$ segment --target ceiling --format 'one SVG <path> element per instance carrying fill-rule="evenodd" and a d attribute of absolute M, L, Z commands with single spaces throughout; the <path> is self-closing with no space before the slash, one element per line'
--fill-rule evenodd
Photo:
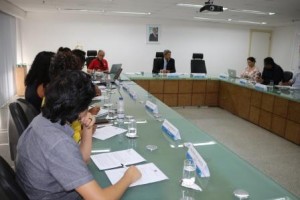
<path fill-rule="evenodd" d="M 142 17 L 140 15 L 115 13 L 111 11 L 134 12 L 139 12 L 152 13 L 149 15 L 143 15 L 143 17 L 152 18 L 157 18 L 179 20 L 193 20 L 212 21 L 224 23 L 237 23 L 258 22 L 260 23 L 265 22 L 262 26 L 282 26 L 289 25 L 300 22 L 300 0 L 214 0 L 214 4 L 228 8 L 229 9 L 221 13 L 210 12 L 204 13 L 199 13 L 199 8 L 191 7 L 185 7 L 177 6 L 178 3 L 204 5 L 205 0 L 6 0 L 28 12 L 59 12 L 74 13 L 78 12 L 83 13 L 83 11 L 78 11 L 79 9 L 90 10 L 87 13 L 94 11 L 100 15 L 125 15 Z M 266 12 L 272 12 L 277 13 L 274 15 L 265 15 L 232 11 L 233 10 L 252 10 Z M 76 11 L 67 11 L 64 9 L 75 9 Z M 195 17 L 198 17 L 202 19 L 196 19 Z"/>

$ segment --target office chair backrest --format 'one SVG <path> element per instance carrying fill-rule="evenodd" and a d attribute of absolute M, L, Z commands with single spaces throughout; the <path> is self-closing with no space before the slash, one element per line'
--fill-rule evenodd
<path fill-rule="evenodd" d="M 87 57 L 96 57 L 97 55 L 97 51 L 95 50 L 87 50 Z"/>
<path fill-rule="evenodd" d="M 156 56 L 154 57 L 159 58 L 163 58 L 164 57 L 163 52 L 156 52 Z"/>
<path fill-rule="evenodd" d="M 193 57 L 191 58 L 196 59 L 201 59 L 202 61 L 203 57 L 203 54 L 201 53 L 193 53 Z"/>
<path fill-rule="evenodd" d="M 11 167 L 9 165 L 3 158 L 4 157 L 0 156 L 0 195 L 1 199 L 6 200 L 28 200 L 28 198 L 25 193 L 16 181 L 15 173 Z"/>
<path fill-rule="evenodd" d="M 17 101 L 22 108 L 26 116 L 28 123 L 30 124 L 34 117 L 35 118 L 40 112 L 36 110 L 36 108 L 30 103 L 24 99 L 19 98 L 18 100 L 17 98 Z"/>
<path fill-rule="evenodd" d="M 284 71 L 283 75 L 283 79 L 282 82 L 285 82 L 283 83 L 288 82 L 293 78 L 293 73 L 289 71 Z"/>
<path fill-rule="evenodd" d="M 25 114 L 22 108 L 17 102 L 14 102 L 9 105 L 10 114 L 9 121 L 9 142 L 10 148 L 11 160 L 13 160 L 14 162 L 16 155 L 16 149 L 19 137 L 20 137 L 24 130 L 28 127 L 29 123 Z"/>
<path fill-rule="evenodd" d="M 95 50 L 88 50 L 87 52 L 86 63 L 87 68 L 88 67 L 92 60 L 96 58 L 97 54 L 97 51 Z"/>
<path fill-rule="evenodd" d="M 205 74 L 207 73 L 205 61 L 203 59 L 203 54 L 201 53 L 193 53 L 192 59 L 191 62 L 191 73 L 205 73 Z"/>

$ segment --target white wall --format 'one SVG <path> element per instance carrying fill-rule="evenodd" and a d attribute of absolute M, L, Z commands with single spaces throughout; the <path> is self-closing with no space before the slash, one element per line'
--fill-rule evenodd
<path fill-rule="evenodd" d="M 22 39 L 22 48 L 23 62 L 30 64 L 38 52 L 44 50 L 49 50 L 56 51 L 58 47 L 63 46 L 73 48 L 78 44 L 83 45 L 84 50 L 95 49 L 102 49 L 106 50 L 106 57 L 110 65 L 114 63 L 123 63 L 124 71 L 140 71 L 151 72 L 153 60 L 156 51 L 162 51 L 169 48 L 172 52 L 172 56 L 176 61 L 176 67 L 178 72 L 190 72 L 190 62 L 193 52 L 203 52 L 207 65 L 208 73 L 212 75 L 217 75 L 221 72 L 227 71 L 227 68 L 236 68 L 239 72 L 243 70 L 246 65 L 246 58 L 248 57 L 250 29 L 256 27 L 215 23 L 207 23 L 195 21 L 186 21 L 164 20 L 145 18 L 121 17 L 116 17 L 99 15 L 73 14 L 57 14 L 27 13 L 26 18 L 21 21 Z M 161 24 L 161 40 L 160 44 L 146 44 L 146 24 Z"/>
<path fill-rule="evenodd" d="M 285 70 L 297 71 L 300 59 L 300 24 L 297 24 L 299 25 L 295 25 L 286 27 L 279 27 L 274 30 L 273 36 L 272 51 L 271 55 L 274 59 L 276 63 L 277 63 Z"/>

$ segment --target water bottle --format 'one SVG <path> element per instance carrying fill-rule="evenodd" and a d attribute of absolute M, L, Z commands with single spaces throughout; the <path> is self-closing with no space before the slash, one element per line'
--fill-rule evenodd
<path fill-rule="evenodd" d="M 124 102 L 123 97 L 119 97 L 118 105 L 117 110 L 117 114 L 118 122 L 121 123 L 124 121 L 125 114 L 124 111 Z"/>

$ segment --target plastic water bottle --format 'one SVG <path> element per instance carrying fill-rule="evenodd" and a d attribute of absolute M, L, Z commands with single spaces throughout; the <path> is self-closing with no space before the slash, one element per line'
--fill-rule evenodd
<path fill-rule="evenodd" d="M 117 110 L 117 116 L 119 123 L 124 121 L 125 114 L 124 111 L 124 102 L 123 97 L 119 97 L 118 105 Z"/>

